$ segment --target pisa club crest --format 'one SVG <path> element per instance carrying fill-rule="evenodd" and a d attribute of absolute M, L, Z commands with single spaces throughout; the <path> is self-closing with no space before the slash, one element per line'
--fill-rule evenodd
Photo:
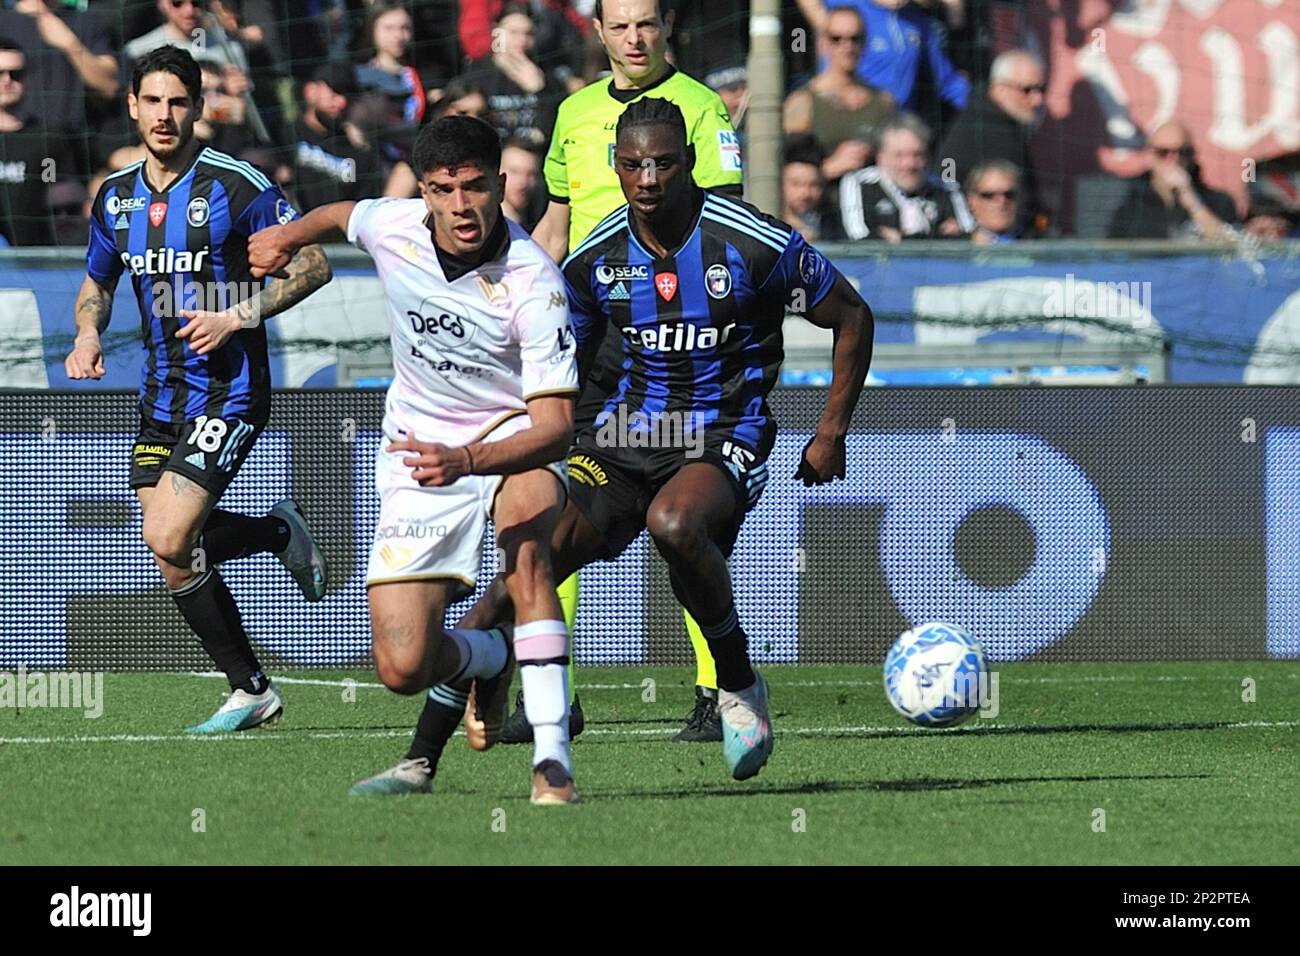
<path fill-rule="evenodd" d="M 154 228 L 159 227 L 165 218 L 168 206 L 166 202 L 156 202 L 150 205 L 148 212 L 149 219 Z"/>
<path fill-rule="evenodd" d="M 719 264 L 715 264 L 709 268 L 706 274 L 706 285 L 708 293 L 712 298 L 723 299 L 730 293 L 732 286 L 731 274 L 727 268 Z"/>
<path fill-rule="evenodd" d="M 662 272 L 655 275 L 655 287 L 662 298 L 666 301 L 671 301 L 674 297 L 677 291 L 678 283 L 678 278 L 675 273 Z"/>

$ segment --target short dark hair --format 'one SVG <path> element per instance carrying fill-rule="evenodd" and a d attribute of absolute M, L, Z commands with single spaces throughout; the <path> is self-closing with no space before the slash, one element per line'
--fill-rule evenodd
<path fill-rule="evenodd" d="M 484 121 L 472 116 L 445 116 L 421 128 L 412 150 L 411 166 L 417 177 L 422 179 L 428 171 L 445 167 L 452 168 L 469 165 L 477 166 L 486 173 L 496 174 L 499 170 L 501 162 L 501 143 L 497 131 Z"/>
<path fill-rule="evenodd" d="M 138 97 L 142 81 L 146 75 L 158 72 L 170 73 L 180 79 L 192 101 L 200 100 L 202 93 L 202 81 L 201 70 L 198 64 L 188 51 L 183 48 L 170 45 L 164 45 L 146 53 L 135 63 L 131 85 L 132 93 Z"/>
<path fill-rule="evenodd" d="M 684 147 L 689 141 L 684 119 L 679 106 L 665 99 L 650 97 L 645 97 L 632 102 L 621 114 L 616 127 L 616 138 L 621 138 L 625 132 L 637 128 L 659 126 L 665 126 L 673 130 L 680 138 Z"/>
<path fill-rule="evenodd" d="M 783 166 L 798 163 L 810 164 L 820 168 L 825 156 L 814 137 L 810 134 L 793 134 L 786 137 L 783 142 Z"/>
<path fill-rule="evenodd" d="M 0 51 L 19 52 L 25 56 L 26 52 L 16 41 L 7 36 L 0 35 Z"/>
<path fill-rule="evenodd" d="M 595 0 L 595 3 L 592 15 L 593 19 L 598 19 L 603 21 L 603 5 L 602 0 Z M 666 0 L 657 0 L 656 5 L 656 10 L 658 17 L 662 20 L 665 15 L 664 5 Z"/>

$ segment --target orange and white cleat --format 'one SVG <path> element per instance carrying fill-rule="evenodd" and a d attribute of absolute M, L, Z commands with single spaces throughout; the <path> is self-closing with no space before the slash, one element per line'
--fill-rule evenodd
<path fill-rule="evenodd" d="M 532 805 L 541 806 L 578 804 L 581 798 L 575 788 L 572 775 L 558 760 L 548 759 L 543 761 L 534 768 L 532 791 L 530 801 Z"/>

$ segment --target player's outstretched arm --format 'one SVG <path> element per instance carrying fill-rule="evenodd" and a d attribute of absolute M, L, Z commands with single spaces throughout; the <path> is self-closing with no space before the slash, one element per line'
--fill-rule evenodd
<path fill-rule="evenodd" d="M 387 452 L 407 451 L 411 453 L 402 462 L 413 469 L 413 478 L 423 487 L 437 487 L 449 485 L 465 475 L 514 474 L 528 471 L 562 459 L 566 455 L 572 438 L 574 395 L 567 394 L 534 397 L 526 403 L 532 426 L 499 442 L 477 443 L 461 447 L 450 447 L 439 443 L 419 441 L 418 436 L 410 435 L 387 446 Z"/>
<path fill-rule="evenodd" d="M 833 375 L 827 402 L 813 439 L 805 449 L 796 477 L 802 479 L 806 485 L 822 484 L 845 475 L 845 438 L 870 365 L 874 332 L 874 321 L 870 308 L 842 275 L 838 275 L 830 292 L 806 314 L 806 318 L 815 325 L 832 330 L 834 334 L 832 369 Z"/>
<path fill-rule="evenodd" d="M 88 275 L 84 280 L 76 300 L 74 313 L 76 328 L 73 350 L 65 360 L 65 371 L 71 379 L 77 380 L 89 378 L 100 379 L 105 373 L 100 334 L 108 326 L 116 281 L 101 284 Z"/>
<path fill-rule="evenodd" d="M 313 244 L 347 241 L 347 224 L 356 205 L 354 201 L 326 204 L 284 224 L 271 226 L 256 232 L 248 240 L 248 260 L 251 273 L 256 278 L 268 277 L 287 278 L 286 270 L 299 251 Z"/>

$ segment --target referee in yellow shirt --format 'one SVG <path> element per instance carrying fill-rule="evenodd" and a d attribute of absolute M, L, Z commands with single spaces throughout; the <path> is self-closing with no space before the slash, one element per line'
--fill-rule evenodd
<path fill-rule="evenodd" d="M 532 236 L 559 263 L 586 238 L 594 226 L 626 201 L 612 163 L 617 121 L 628 104 L 647 95 L 669 100 L 681 108 L 696 155 L 694 178 L 699 187 L 741 197 L 743 172 L 739 139 L 719 94 L 675 68 L 666 59 L 674 14 L 661 12 L 660 0 L 596 0 L 593 24 L 609 57 L 612 77 L 573 93 L 561 103 L 543 171 L 550 201 Z M 697 623 L 683 611 L 697 666 L 695 706 L 685 728 L 672 739 L 681 742 L 717 742 L 723 738 L 717 712 L 717 685 L 713 659 Z M 616 386 L 622 358 L 620 331 L 605 335 L 604 346 L 575 412 L 575 430 L 592 421 Z M 532 735 L 521 704 L 502 729 L 501 743 L 529 742 Z M 576 573 L 559 586 L 559 596 L 572 635 L 579 595 L 579 577 Z M 575 694 L 571 715 L 571 734 L 581 731 L 583 715 Z"/>

